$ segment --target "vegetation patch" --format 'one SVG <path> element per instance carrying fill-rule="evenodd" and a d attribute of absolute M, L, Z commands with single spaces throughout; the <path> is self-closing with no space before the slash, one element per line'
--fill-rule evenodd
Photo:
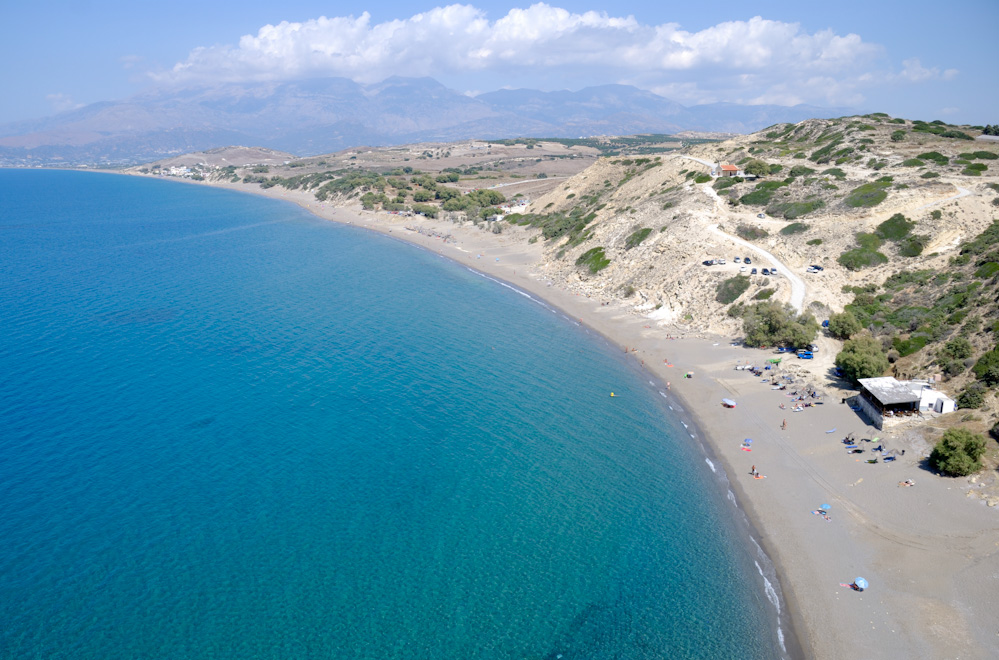
<path fill-rule="evenodd" d="M 652 231 L 652 228 L 641 228 L 627 237 L 625 243 L 625 248 L 630 249 L 639 245 L 649 236 Z"/>
<path fill-rule="evenodd" d="M 809 227 L 806 223 L 794 222 L 782 228 L 779 232 L 783 235 L 791 235 L 808 231 Z"/>
<path fill-rule="evenodd" d="M 921 167 L 926 165 L 925 161 L 915 158 L 911 158 L 903 161 L 901 164 L 904 167 Z"/>
<path fill-rule="evenodd" d="M 898 241 L 908 235 L 916 223 L 908 220 L 902 213 L 897 213 L 878 225 L 875 232 L 879 237 L 885 240 Z"/>
<path fill-rule="evenodd" d="M 695 177 L 694 182 L 697 184 L 701 184 L 710 182 L 712 178 L 709 174 L 702 174 Z"/>
<path fill-rule="evenodd" d="M 981 469 L 981 457 L 985 454 L 986 444 L 985 437 L 962 427 L 957 427 L 945 431 L 942 438 L 933 449 L 929 457 L 929 463 L 932 468 L 944 474 L 957 477 L 969 475 Z"/>
<path fill-rule="evenodd" d="M 767 300 L 771 298 L 775 292 L 775 289 L 771 288 L 764 288 L 757 292 L 753 297 L 754 300 Z"/>
<path fill-rule="evenodd" d="M 784 346 L 805 346 L 813 341 L 818 331 L 818 324 L 812 315 L 806 313 L 799 316 L 791 306 L 771 300 L 764 300 L 744 309 L 743 318 L 744 344 L 751 347 Z"/>
<path fill-rule="evenodd" d="M 849 270 L 860 270 L 864 268 L 887 263 L 888 259 L 885 255 L 878 251 L 881 245 L 881 239 L 875 234 L 857 233 L 856 238 L 859 246 L 840 255 L 837 262 Z"/>
<path fill-rule="evenodd" d="M 992 261 L 982 264 L 975 272 L 975 277 L 982 279 L 988 279 L 999 273 L 999 263 Z"/>
<path fill-rule="evenodd" d="M 769 235 L 765 229 L 746 224 L 741 224 L 737 226 L 736 231 L 737 235 L 744 239 L 750 241 L 763 239 Z"/>
<path fill-rule="evenodd" d="M 832 176 L 838 180 L 844 180 L 846 176 L 845 172 L 839 168 L 835 167 L 833 168 L 829 168 L 821 172 L 822 175 Z"/>
<path fill-rule="evenodd" d="M 810 246 L 817 246 L 822 244 L 823 240 L 819 238 L 816 239 L 808 240 L 806 244 Z"/>
<path fill-rule="evenodd" d="M 591 274 L 595 274 L 609 265 L 611 260 L 605 256 L 604 247 L 595 247 L 582 254 L 575 262 L 577 266 L 585 266 Z"/>
<path fill-rule="evenodd" d="M 857 187 L 844 199 L 844 204 L 851 208 L 867 208 L 876 206 L 886 199 L 887 195 L 886 189 L 891 184 L 891 180 L 886 177 L 873 182 L 867 183 Z"/>
<path fill-rule="evenodd" d="M 809 201 L 775 203 L 768 206 L 767 213 L 773 216 L 782 217 L 788 220 L 793 220 L 804 216 L 825 206 L 825 202 L 821 199 L 807 200 Z"/>
<path fill-rule="evenodd" d="M 715 298 L 718 303 L 725 304 L 730 304 L 739 298 L 750 286 L 750 278 L 740 275 L 725 280 L 718 284 Z"/>
<path fill-rule="evenodd" d="M 936 151 L 930 151 L 918 155 L 917 158 L 924 160 L 932 161 L 943 167 L 949 163 L 948 157 Z"/>

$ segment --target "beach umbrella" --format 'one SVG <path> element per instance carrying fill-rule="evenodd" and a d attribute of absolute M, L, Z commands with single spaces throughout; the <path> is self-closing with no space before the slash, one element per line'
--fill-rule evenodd
<path fill-rule="evenodd" d="M 744 443 L 748 444 L 752 444 L 753 440 L 748 438 L 746 438 L 745 440 L 744 438 Z"/>
<path fill-rule="evenodd" d="M 823 504 L 822 504 L 820 508 L 824 510 L 828 510 L 832 507 L 829 504 L 825 503 Z"/>
<path fill-rule="evenodd" d="M 864 589 L 868 588 L 868 584 L 867 580 L 862 577 L 857 577 L 853 583 L 859 588 Z"/>
<path fill-rule="evenodd" d="M 736 402 L 733 400 L 727 398 L 723 398 L 721 402 L 724 406 L 732 408 L 736 407 Z"/>

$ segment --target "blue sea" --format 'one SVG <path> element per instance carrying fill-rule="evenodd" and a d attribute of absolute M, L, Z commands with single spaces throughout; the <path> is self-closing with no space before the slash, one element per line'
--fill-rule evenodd
<path fill-rule="evenodd" d="M 320 221 L 292 204 L 226 191 L 159 180 L 77 172 L 0 169 L 0 657 L 87 660 L 186 658 L 512 659 L 773 658 L 781 655 L 775 612 L 758 569 L 759 554 L 701 450 L 657 390 L 618 350 L 540 302 L 427 251 L 361 229 Z"/>

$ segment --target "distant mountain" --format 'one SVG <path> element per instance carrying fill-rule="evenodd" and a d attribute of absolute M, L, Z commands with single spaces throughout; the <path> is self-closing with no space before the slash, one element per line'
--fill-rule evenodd
<path fill-rule="evenodd" d="M 45 118 L 0 126 L 0 164 L 17 165 L 67 163 L 132 163 L 235 144 L 260 146 L 307 156 L 363 145 L 375 146 L 432 141 L 452 141 L 471 138 L 538 137 L 567 137 L 677 132 L 683 130 L 750 132 L 777 122 L 796 122 L 808 118 L 850 114 L 849 109 L 825 109 L 808 106 L 749 106 L 719 103 L 688 108 L 647 91 L 624 85 L 605 85 L 574 91 L 501 90 L 470 97 L 452 90 L 429 78 L 395 78 L 364 86 L 344 78 L 327 78 L 288 82 L 235 83 L 179 88 L 159 88 L 119 102 L 103 102 Z"/>

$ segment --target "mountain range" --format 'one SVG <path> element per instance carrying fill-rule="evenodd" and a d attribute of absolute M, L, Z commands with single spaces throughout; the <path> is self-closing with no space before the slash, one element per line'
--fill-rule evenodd
<path fill-rule="evenodd" d="M 121 101 L 100 102 L 49 117 L 0 125 L 0 165 L 33 165 L 144 162 L 178 154 L 236 144 L 260 146 L 305 156 L 332 152 L 355 146 L 382 146 L 420 142 L 519 137 L 570 137 L 689 131 L 748 133 L 775 123 L 850 114 L 850 109 L 809 106 L 747 105 L 719 103 L 688 107 L 629 85 L 603 85 L 575 91 L 499 90 L 472 97 L 448 88 L 431 78 L 391 78 L 368 86 L 343 78 L 325 78 L 286 82 L 229 83 L 194 87 L 153 89 Z"/>

